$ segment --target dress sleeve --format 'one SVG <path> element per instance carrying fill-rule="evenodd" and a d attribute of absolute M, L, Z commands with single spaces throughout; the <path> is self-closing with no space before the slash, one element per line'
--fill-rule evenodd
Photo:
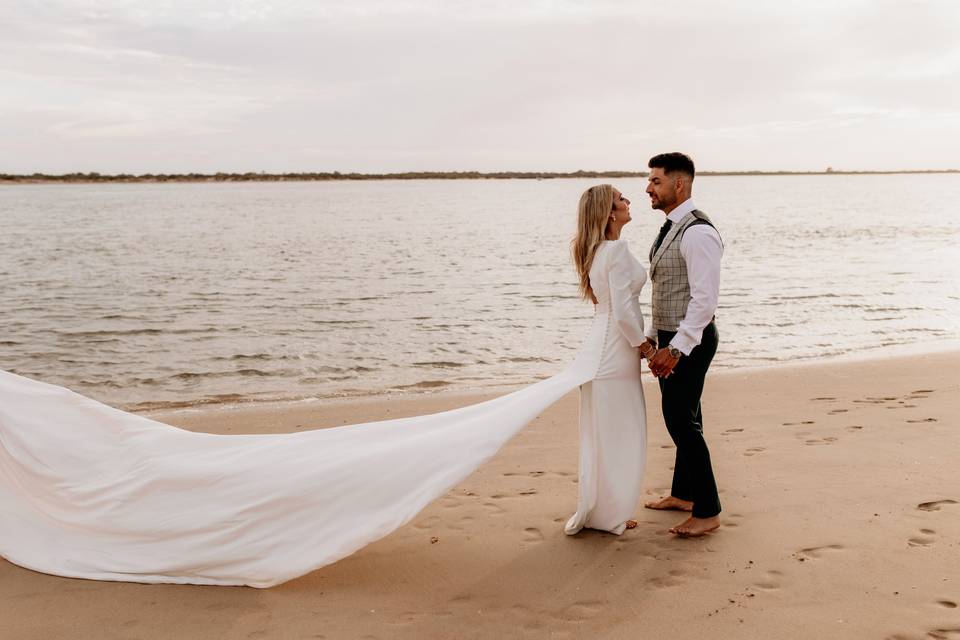
<path fill-rule="evenodd" d="M 613 317 L 620 331 L 633 347 L 639 347 L 645 340 L 643 317 L 640 308 L 638 298 L 633 292 L 632 274 L 635 260 L 630 253 L 625 241 L 618 241 L 612 246 L 608 264 L 608 279 Z"/>

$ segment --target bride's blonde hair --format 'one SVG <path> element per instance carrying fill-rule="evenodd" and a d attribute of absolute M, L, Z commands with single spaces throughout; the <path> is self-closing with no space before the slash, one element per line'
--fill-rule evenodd
<path fill-rule="evenodd" d="M 573 261 L 579 277 L 579 293 L 585 299 L 597 303 L 589 282 L 589 274 L 597 249 L 605 238 L 606 229 L 614 203 L 614 187 L 608 184 L 602 184 L 588 188 L 581 196 L 578 207 L 577 233 L 571 242 L 571 250 Z"/>

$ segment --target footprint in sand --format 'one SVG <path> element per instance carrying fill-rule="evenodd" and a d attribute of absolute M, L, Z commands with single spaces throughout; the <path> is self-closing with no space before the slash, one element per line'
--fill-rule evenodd
<path fill-rule="evenodd" d="M 812 398 L 811 401 L 832 401 L 837 399 L 834 397 L 830 397 L 826 396 L 824 397 L 820 397 Z"/>
<path fill-rule="evenodd" d="M 465 530 L 472 528 L 473 524 L 474 518 L 470 516 L 463 516 L 456 523 L 452 523 L 448 525 L 450 529 L 456 530 L 460 531 Z"/>
<path fill-rule="evenodd" d="M 841 551 L 844 547 L 838 544 L 831 544 L 822 546 L 806 548 L 800 550 L 793 555 L 800 561 L 803 561 L 816 559 L 820 559 L 836 551 Z"/>
<path fill-rule="evenodd" d="M 917 509 L 925 511 L 939 511 L 943 505 L 949 505 L 958 504 L 956 500 L 948 499 L 921 503 L 917 505 Z"/>
<path fill-rule="evenodd" d="M 938 422 L 937 418 L 927 417 L 929 418 L 907 420 L 906 422 L 911 424 L 922 423 L 929 423 Z"/>
<path fill-rule="evenodd" d="M 735 528 L 739 526 L 737 521 L 743 518 L 742 514 L 734 513 L 730 513 L 732 514 L 727 514 L 726 518 L 722 522 L 722 526 L 729 528 Z"/>
<path fill-rule="evenodd" d="M 847 430 L 851 432 L 855 432 L 863 429 L 863 425 L 851 425 L 847 427 Z"/>
<path fill-rule="evenodd" d="M 672 571 L 667 574 L 653 577 L 646 581 L 658 589 L 665 589 L 681 585 L 684 582 L 680 579 L 681 574 Z"/>
<path fill-rule="evenodd" d="M 536 471 L 518 472 L 506 472 L 501 475 L 507 477 L 523 477 L 538 478 L 546 476 L 553 476 L 566 477 L 575 476 L 576 472 L 566 471 L 550 471 L 534 470 Z"/>
<path fill-rule="evenodd" d="M 908 546 L 929 546 L 935 542 L 935 538 L 931 536 L 936 533 L 934 530 L 925 528 L 919 530 L 919 535 L 910 538 L 908 541 Z"/>
<path fill-rule="evenodd" d="M 726 435 L 726 434 L 743 432 L 745 430 L 742 428 L 730 428 L 723 431 L 722 434 Z"/>
<path fill-rule="evenodd" d="M 457 498 L 450 496 L 446 496 L 440 500 L 440 505 L 445 508 L 455 508 L 461 506 L 461 501 Z"/>
<path fill-rule="evenodd" d="M 835 409 L 828 412 L 828 415 L 835 415 L 845 413 L 849 411 L 846 409 Z"/>
<path fill-rule="evenodd" d="M 491 515 L 501 515 L 507 512 L 505 509 L 494 503 L 490 502 L 487 502 L 482 505 L 487 511 Z"/>
<path fill-rule="evenodd" d="M 533 527 L 529 527 L 524 530 L 524 542 L 541 542 L 544 540 L 544 536 L 540 529 Z"/>
<path fill-rule="evenodd" d="M 954 627 L 952 628 L 941 628 L 929 630 L 924 637 L 925 639 L 940 640 L 955 640 L 960 639 L 960 627 Z M 890 636 L 887 636 L 885 640 L 913 640 L 918 637 L 915 635 L 906 635 L 898 633 Z"/>
<path fill-rule="evenodd" d="M 817 439 L 809 439 L 804 441 L 805 444 L 809 446 L 824 445 L 828 445 L 837 442 L 838 438 L 830 436 Z"/>
<path fill-rule="evenodd" d="M 940 600 L 935 603 L 942 607 L 950 609 L 954 609 L 958 607 L 957 603 L 953 601 L 949 600 Z"/>
<path fill-rule="evenodd" d="M 570 622 L 579 622 L 586 619 L 594 618 L 602 612 L 604 603 L 600 601 L 580 601 L 570 604 L 552 615 L 553 617 L 560 620 Z"/>
<path fill-rule="evenodd" d="M 752 456 L 758 453 L 765 451 L 766 449 L 762 447 L 756 447 L 752 448 L 749 448 L 741 455 L 746 456 Z"/>
<path fill-rule="evenodd" d="M 781 572 L 776 570 L 768 570 L 764 578 L 754 583 L 754 585 L 762 589 L 769 590 L 775 590 L 780 588 L 781 584 L 781 578 L 785 575 Z"/>

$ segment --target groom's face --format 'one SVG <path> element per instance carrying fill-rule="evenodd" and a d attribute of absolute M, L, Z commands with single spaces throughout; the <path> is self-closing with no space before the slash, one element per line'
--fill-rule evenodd
<path fill-rule="evenodd" d="M 678 198 L 676 180 L 676 174 L 672 175 L 666 174 L 662 168 L 653 168 L 650 172 L 646 192 L 650 196 L 652 208 L 660 210 L 669 209 L 675 206 Z"/>

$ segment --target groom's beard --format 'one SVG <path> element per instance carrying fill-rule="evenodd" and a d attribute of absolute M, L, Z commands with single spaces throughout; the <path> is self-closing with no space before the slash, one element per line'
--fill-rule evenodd
<path fill-rule="evenodd" d="M 677 204 L 675 196 L 672 200 L 663 199 L 659 197 L 655 199 L 651 199 L 651 205 L 654 210 L 664 210 L 671 207 L 675 206 Z"/>

